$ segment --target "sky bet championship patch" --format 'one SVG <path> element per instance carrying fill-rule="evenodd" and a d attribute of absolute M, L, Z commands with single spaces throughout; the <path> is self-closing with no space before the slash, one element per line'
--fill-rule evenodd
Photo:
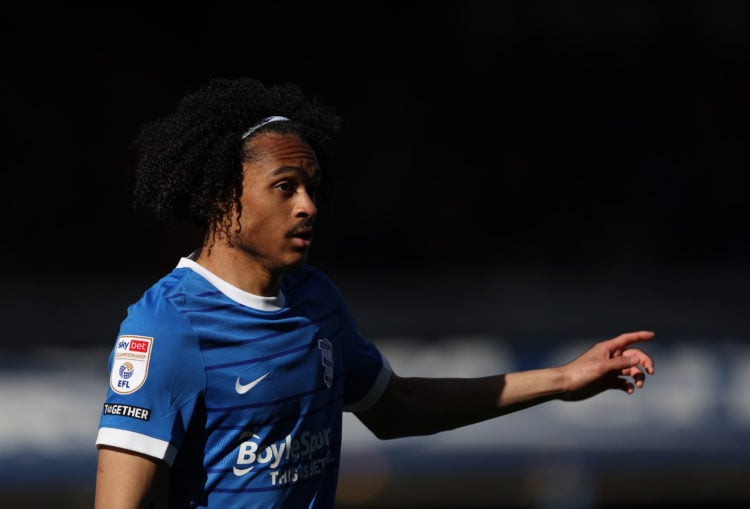
<path fill-rule="evenodd" d="M 153 338 L 141 336 L 120 336 L 116 345 L 110 378 L 110 385 L 113 391 L 120 394 L 131 394 L 141 387 L 146 380 L 152 348 Z"/>

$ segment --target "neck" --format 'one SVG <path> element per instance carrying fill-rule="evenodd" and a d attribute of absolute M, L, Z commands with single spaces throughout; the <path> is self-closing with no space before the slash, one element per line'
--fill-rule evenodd
<path fill-rule="evenodd" d="M 279 294 L 283 276 L 268 270 L 254 257 L 241 250 L 216 243 L 209 247 L 204 245 L 196 261 L 198 263 L 226 282 L 251 294 L 267 297 L 274 297 Z"/>

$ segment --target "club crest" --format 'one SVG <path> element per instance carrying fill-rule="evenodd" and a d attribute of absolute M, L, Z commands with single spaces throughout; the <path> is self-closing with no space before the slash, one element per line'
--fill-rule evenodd
<path fill-rule="evenodd" d="M 333 357 L 333 347 L 331 341 L 326 338 L 318 339 L 318 347 L 321 353 L 321 362 L 324 367 L 324 382 L 326 386 L 330 388 L 333 383 L 334 362 Z"/>

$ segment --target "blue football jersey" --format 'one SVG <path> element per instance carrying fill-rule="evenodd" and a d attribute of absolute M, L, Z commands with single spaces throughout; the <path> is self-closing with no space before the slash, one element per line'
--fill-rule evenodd
<path fill-rule="evenodd" d="M 230 285 L 188 258 L 183 258 L 175 269 L 144 293 L 129 309 L 109 358 L 110 380 L 96 442 L 153 456 L 170 464 L 170 507 L 249 507 L 333 508 L 341 447 L 342 412 L 367 409 L 381 396 L 391 372 L 387 362 L 374 345 L 360 335 L 337 288 L 323 273 L 308 265 L 286 274 L 280 296 L 273 298 L 257 297 Z"/>

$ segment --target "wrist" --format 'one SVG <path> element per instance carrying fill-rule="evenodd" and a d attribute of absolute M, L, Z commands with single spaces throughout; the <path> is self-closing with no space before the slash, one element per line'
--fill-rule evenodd
<path fill-rule="evenodd" d="M 567 370 L 563 367 L 557 367 L 553 368 L 550 368 L 551 374 L 552 396 L 557 399 L 567 399 L 572 391 L 572 384 Z"/>

